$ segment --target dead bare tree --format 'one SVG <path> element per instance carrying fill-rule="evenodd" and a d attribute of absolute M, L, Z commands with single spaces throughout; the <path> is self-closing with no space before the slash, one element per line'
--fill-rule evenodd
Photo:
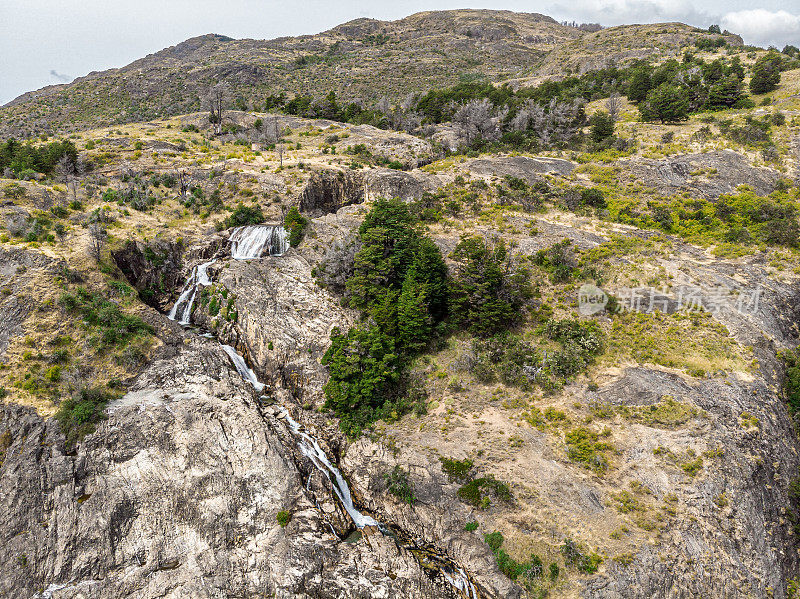
<path fill-rule="evenodd" d="M 276 147 L 276 151 L 278 155 L 280 162 L 280 166 L 282 167 L 283 166 L 284 144 L 279 143 Z"/>
<path fill-rule="evenodd" d="M 536 104 L 531 107 L 531 126 L 544 146 L 548 146 L 566 143 L 576 135 L 581 125 L 581 102 L 577 100 L 571 103 L 565 102 L 560 102 L 554 97 L 547 106 Z"/>
<path fill-rule="evenodd" d="M 68 184 L 70 177 L 74 174 L 75 166 L 70 156 L 65 153 L 57 161 L 55 169 L 60 181 L 66 186 Z"/>
<path fill-rule="evenodd" d="M 494 105 L 486 98 L 478 100 L 473 100 L 459 107 L 453 117 L 453 123 L 461 136 L 469 146 L 478 139 L 493 141 L 500 137 L 499 119 L 493 115 Z"/>
<path fill-rule="evenodd" d="M 214 127 L 214 133 L 219 136 L 222 132 L 223 120 L 225 109 L 230 99 L 230 88 L 226 83 L 220 82 L 213 86 L 209 91 L 206 97 L 206 101 L 209 107 L 210 112 L 209 119 Z"/>
<path fill-rule="evenodd" d="M 610 97 L 606 100 L 605 105 L 607 111 L 612 120 L 616 123 L 619 120 L 622 108 L 622 103 L 620 95 L 616 92 L 613 92 Z"/>
<path fill-rule="evenodd" d="M 178 180 L 180 192 L 179 198 L 185 198 L 188 192 L 190 179 L 190 174 L 185 170 L 176 171 L 176 177 Z"/>
<path fill-rule="evenodd" d="M 92 223 L 89 227 L 89 254 L 99 263 L 101 259 L 106 237 L 106 231 L 97 223 Z"/>

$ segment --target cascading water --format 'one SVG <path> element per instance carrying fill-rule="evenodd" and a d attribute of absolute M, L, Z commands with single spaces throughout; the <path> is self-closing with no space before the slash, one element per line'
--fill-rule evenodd
<path fill-rule="evenodd" d="M 294 435 L 299 438 L 298 447 L 303 455 L 309 458 L 316 468 L 326 476 L 331 483 L 337 497 L 357 528 L 362 529 L 367 526 L 374 526 L 383 532 L 389 532 L 386 528 L 370 516 L 361 513 L 354 505 L 349 487 L 341 473 L 330 461 L 316 439 L 307 432 L 302 425 L 293 419 L 285 407 L 279 406 L 279 411 Z M 480 599 L 477 589 L 463 570 L 442 560 L 442 573 L 446 581 L 468 599 Z M 232 346 L 221 344 L 222 348 L 230 358 L 237 372 L 260 393 L 266 386 L 259 381 L 252 369 L 248 367 L 244 358 Z"/>
<path fill-rule="evenodd" d="M 265 251 L 271 256 L 281 256 L 289 249 L 288 232 L 281 226 L 261 225 L 236 227 L 230 236 L 231 246 L 231 257 L 237 260 L 259 259 Z"/>
<path fill-rule="evenodd" d="M 231 359 L 237 372 L 259 392 L 263 391 L 265 385 L 259 381 L 253 370 L 248 367 L 243 357 L 230 345 L 221 344 L 222 348 Z"/>
<path fill-rule="evenodd" d="M 172 320 L 178 319 L 178 322 L 183 325 L 190 324 L 193 305 L 199 288 L 199 286 L 207 286 L 211 285 L 211 280 L 208 275 L 208 268 L 217 261 L 212 259 L 211 261 L 198 265 L 193 268 L 181 294 L 173 306 L 168 316 Z"/>
<path fill-rule="evenodd" d="M 374 526 L 388 534 L 388 529 L 369 516 L 361 513 L 354 505 L 349 487 L 341 473 L 330 461 L 317 440 L 306 431 L 303 426 L 293 419 L 286 408 L 280 406 L 279 410 L 292 432 L 298 439 L 298 448 L 330 482 L 337 497 L 357 528 L 361 529 L 367 526 Z M 232 235 L 232 257 L 237 259 L 259 258 L 268 242 L 271 255 L 281 255 L 288 247 L 285 230 L 281 227 L 238 227 Z M 190 324 L 193 304 L 200 286 L 209 286 L 212 282 L 208 274 L 208 268 L 217 261 L 212 260 L 194 267 L 178 299 L 169 314 L 169 318 L 183 325 Z M 445 580 L 468 599 L 480 599 L 477 589 L 462 569 L 446 560 L 439 558 L 440 569 Z M 243 379 L 252 385 L 257 392 L 263 392 L 265 385 L 259 381 L 255 373 L 247 364 L 246 359 L 230 345 L 220 344 L 222 349 L 229 357 L 235 369 Z"/>
<path fill-rule="evenodd" d="M 348 485 L 337 468 L 331 464 L 326 455 L 316 440 L 303 430 L 302 426 L 292 418 L 286 408 L 280 407 L 280 411 L 294 434 L 300 438 L 298 445 L 302 453 L 312 461 L 318 469 L 326 475 L 331 482 L 336 493 L 344 508 L 350 516 L 357 528 L 361 529 L 367 526 L 379 526 L 378 522 L 372 518 L 360 513 L 353 504 L 351 495 Z"/>

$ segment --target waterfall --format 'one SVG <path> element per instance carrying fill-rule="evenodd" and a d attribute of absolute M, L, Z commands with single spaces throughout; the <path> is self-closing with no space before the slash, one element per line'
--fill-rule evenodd
<path fill-rule="evenodd" d="M 317 440 L 308 433 L 300 423 L 293 419 L 285 407 L 278 406 L 281 415 L 287 423 L 292 433 L 299 438 L 298 447 L 303 455 L 309 458 L 316 468 L 327 477 L 342 505 L 358 529 L 368 526 L 375 526 L 387 535 L 389 530 L 371 517 L 363 514 L 354 506 L 349 486 L 339 470 L 330 461 Z M 477 589 L 462 568 L 444 560 L 440 560 L 440 570 L 445 580 L 468 599 L 481 599 Z M 265 385 L 258 380 L 253 370 L 247 366 L 245 359 L 230 345 L 221 344 L 222 348 L 230 358 L 237 372 L 259 392 L 264 391 Z"/>
<path fill-rule="evenodd" d="M 190 325 L 193 305 L 200 285 L 207 286 L 211 285 L 211 281 L 208 275 L 208 268 L 217 261 L 215 259 L 208 262 L 195 266 L 192 270 L 189 276 L 182 292 L 170 311 L 168 318 L 175 321 L 177 317 L 179 323 L 183 325 Z"/>
<path fill-rule="evenodd" d="M 356 526 L 360 529 L 366 526 L 378 526 L 377 521 L 370 517 L 362 514 L 354 507 L 348 485 L 337 468 L 331 464 L 326 455 L 316 440 L 303 430 L 302 426 L 291 417 L 284 407 L 279 408 L 294 434 L 300 438 L 298 446 L 303 454 L 310 459 L 314 464 L 331 482 L 340 501 Z"/>
<path fill-rule="evenodd" d="M 287 231 L 281 225 L 256 225 L 237 227 L 230 236 L 232 258 L 239 260 L 258 259 L 266 251 L 269 256 L 282 256 L 289 248 Z"/>
<path fill-rule="evenodd" d="M 263 391 L 265 385 L 259 381 L 253 370 L 248 367 L 243 357 L 230 345 L 221 344 L 222 349 L 227 353 L 234 365 L 237 372 L 259 392 Z"/>
<path fill-rule="evenodd" d="M 476 588 L 465 573 L 460 567 L 455 572 L 449 573 L 445 570 L 441 570 L 443 575 L 449 584 L 460 591 L 469 599 L 480 599 Z"/>

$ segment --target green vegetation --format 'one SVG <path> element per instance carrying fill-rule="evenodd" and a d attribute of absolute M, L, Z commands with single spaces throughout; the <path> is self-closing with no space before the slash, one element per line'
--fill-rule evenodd
<path fill-rule="evenodd" d="M 520 321 L 523 315 L 522 308 L 532 295 L 528 270 L 512 263 L 512 257 L 501 239 L 489 246 L 482 237 L 463 237 L 450 256 L 455 263 L 450 309 L 455 321 L 475 335 L 485 337 L 502 331 Z"/>
<path fill-rule="evenodd" d="M 461 482 L 468 476 L 474 465 L 473 461 L 469 459 L 457 460 L 444 457 L 440 457 L 443 472 L 447 475 L 450 482 Z"/>
<path fill-rule="evenodd" d="M 260 207 L 256 206 L 249 206 L 239 205 L 224 221 L 225 228 L 260 224 L 264 222 L 265 217 Z"/>
<path fill-rule="evenodd" d="M 291 520 L 291 513 L 287 511 L 283 510 L 276 513 L 276 519 L 281 527 L 286 527 Z"/>
<path fill-rule="evenodd" d="M 712 243 L 733 243 L 743 245 L 755 245 L 761 243 L 797 247 L 800 236 L 798 193 L 796 189 L 775 191 L 767 197 L 761 197 L 745 187 L 735 194 L 722 194 L 717 201 L 680 197 L 664 201 L 650 201 L 644 211 L 638 208 L 635 200 L 620 199 L 609 201 L 609 217 L 613 220 L 642 228 L 657 229 L 680 236 L 688 241 L 705 245 Z"/>
<path fill-rule="evenodd" d="M 544 593 L 537 596 L 543 597 L 547 594 L 542 587 L 546 572 L 541 558 L 533 553 L 526 562 L 520 562 L 511 557 L 502 547 L 505 540 L 501 532 L 495 531 L 484 536 L 485 541 L 495 556 L 499 569 L 509 578 L 517 582 L 530 591 L 539 591 Z M 549 577 L 552 582 L 559 576 L 559 566 L 553 562 L 549 568 Z"/>
<path fill-rule="evenodd" d="M 300 214 L 299 210 L 296 206 L 292 206 L 285 215 L 284 220 L 284 227 L 289 233 L 289 243 L 291 247 L 297 247 L 302 240 L 309 221 L 308 219 Z"/>
<path fill-rule="evenodd" d="M 560 551 L 564 558 L 567 565 L 587 574 L 592 574 L 596 572 L 600 563 L 604 560 L 596 553 L 590 552 L 575 542 L 571 539 L 567 538 L 561 547 Z"/>
<path fill-rule="evenodd" d="M 601 441 L 599 434 L 585 427 L 578 427 L 565 433 L 565 442 L 567 446 L 567 455 L 570 460 L 577 462 L 583 466 L 597 473 L 603 473 L 608 469 L 609 463 L 603 453 L 613 450 L 613 445 L 607 442 Z"/>
<path fill-rule="evenodd" d="M 78 157 L 77 150 L 73 143 L 69 141 L 53 142 L 39 146 L 28 143 L 20 143 L 12 138 L 4 143 L 0 143 L 0 175 L 7 168 L 11 169 L 18 178 L 26 178 L 21 175 L 27 172 L 36 172 L 48 175 L 53 174 L 61 158 L 66 156 L 68 161 L 68 168 L 74 168 Z"/>
<path fill-rule="evenodd" d="M 796 350 L 780 352 L 780 356 L 783 360 L 785 366 L 783 387 L 789 410 L 792 416 L 797 419 L 800 412 L 800 351 Z"/>
<path fill-rule="evenodd" d="M 753 94 L 764 94 L 775 90 L 779 84 L 782 60 L 777 52 L 770 52 L 757 60 L 753 67 L 753 74 L 750 83 L 750 89 Z"/>
<path fill-rule="evenodd" d="M 643 120 L 670 123 L 686 120 L 690 114 L 707 110 L 720 110 L 730 108 L 747 108 L 754 105 L 743 91 L 744 67 L 736 55 L 731 59 L 718 58 L 709 63 L 687 52 L 682 63 L 672 58 L 656 66 L 643 62 L 632 65 L 627 87 L 628 100 L 638 105 Z M 715 38 L 723 44 L 724 38 Z"/>
<path fill-rule="evenodd" d="M 98 292 L 90 291 L 84 287 L 78 287 L 73 293 L 64 292 L 60 299 L 61 305 L 68 311 L 80 315 L 84 322 L 95 331 L 95 335 L 90 338 L 89 342 L 99 350 L 129 342 L 135 337 L 148 336 L 153 333 L 153 328 L 138 317 L 122 312 L 118 306 L 104 297 Z"/>
<path fill-rule="evenodd" d="M 681 86 L 665 83 L 649 91 L 645 101 L 640 107 L 643 120 L 658 120 L 663 123 L 672 123 L 687 120 L 689 113 L 689 95 Z"/>
<path fill-rule="evenodd" d="M 650 426 L 668 428 L 674 428 L 687 422 L 692 418 L 698 415 L 698 410 L 691 405 L 677 401 L 671 396 L 664 396 L 660 402 L 647 406 L 638 406 L 634 407 L 622 406 L 618 408 L 619 412 L 628 419 L 638 421 Z"/>
<path fill-rule="evenodd" d="M 468 504 L 481 509 L 488 509 L 491 504 L 491 498 L 493 497 L 501 501 L 509 502 L 513 499 L 511 491 L 507 484 L 494 478 L 491 474 L 487 476 L 475 479 L 467 483 L 458 489 L 457 496 L 463 501 Z"/>
<path fill-rule="evenodd" d="M 416 501 L 414 494 L 412 485 L 409 479 L 408 472 L 403 469 L 400 465 L 396 465 L 392 471 L 384 474 L 384 479 L 387 486 L 387 491 L 403 502 L 413 505 Z"/>
<path fill-rule="evenodd" d="M 416 220 L 401 200 L 379 200 L 358 229 L 362 245 L 355 257 L 353 271 L 346 284 L 349 305 L 362 310 L 363 322 L 353 327 L 344 335 L 336 328 L 331 335 L 332 344 L 321 362 L 329 368 L 331 380 L 325 385 L 326 407 L 340 416 L 340 425 L 349 435 L 357 435 L 364 426 L 377 419 L 394 419 L 414 408 L 424 411 L 423 398 L 409 389 L 409 382 L 406 375 L 409 361 L 429 343 L 438 325 L 447 315 L 447 270 L 438 248 L 420 232 Z"/>
<path fill-rule="evenodd" d="M 463 529 L 468 532 L 472 532 L 478 529 L 479 526 L 477 522 L 473 521 L 466 523 Z"/>
<path fill-rule="evenodd" d="M 94 432 L 96 423 L 105 418 L 104 410 L 108 402 L 116 396 L 103 388 L 84 388 L 77 394 L 62 401 L 54 417 L 58 421 L 65 436 L 67 448 L 71 448 L 86 435 Z"/>

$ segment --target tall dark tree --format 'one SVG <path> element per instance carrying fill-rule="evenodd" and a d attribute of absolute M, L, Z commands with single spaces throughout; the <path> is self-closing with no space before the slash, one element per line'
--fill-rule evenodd
<path fill-rule="evenodd" d="M 686 90 L 679 86 L 665 83 L 647 93 L 647 98 L 640 108 L 643 120 L 650 121 L 658 120 L 663 123 L 673 123 L 688 119 L 689 105 L 689 98 Z"/>
<path fill-rule="evenodd" d="M 647 97 L 648 92 L 652 89 L 650 70 L 646 67 L 640 67 L 634 71 L 630 79 L 627 92 L 628 98 L 631 102 L 638 103 L 643 102 Z"/>
<path fill-rule="evenodd" d="M 750 83 L 750 89 L 753 94 L 761 94 L 768 93 L 776 89 L 780 82 L 781 57 L 775 52 L 770 52 L 757 60 L 752 69 L 752 77 Z"/>

